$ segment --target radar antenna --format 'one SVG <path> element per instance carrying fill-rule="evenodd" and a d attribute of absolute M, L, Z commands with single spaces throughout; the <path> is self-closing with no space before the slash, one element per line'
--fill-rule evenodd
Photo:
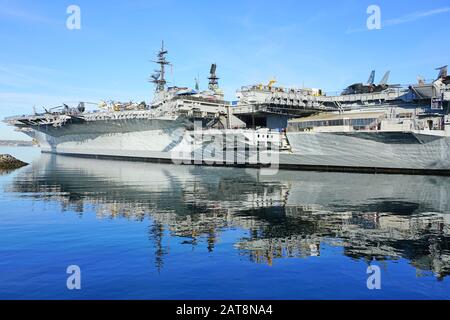
<path fill-rule="evenodd" d="M 209 90 L 215 91 L 219 88 L 218 81 L 219 79 L 216 74 L 217 65 L 214 62 L 211 66 L 210 72 L 210 76 L 208 77 L 209 81 L 209 85 L 208 86 Z"/>
<path fill-rule="evenodd" d="M 158 60 L 154 62 L 160 65 L 160 69 L 155 71 L 155 72 L 152 76 L 151 74 L 151 78 L 152 79 L 148 80 L 156 85 L 156 90 L 157 92 L 164 91 L 166 86 L 167 82 L 165 78 L 165 66 L 168 65 L 172 65 L 166 59 L 166 54 L 167 56 L 168 52 L 164 47 L 164 41 L 162 41 L 161 49 L 160 50 L 157 55 Z"/>

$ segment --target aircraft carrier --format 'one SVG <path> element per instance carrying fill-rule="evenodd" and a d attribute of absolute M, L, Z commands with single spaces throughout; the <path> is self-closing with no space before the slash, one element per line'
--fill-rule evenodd
<path fill-rule="evenodd" d="M 195 88 L 168 86 L 165 75 L 170 62 L 166 59 L 168 53 L 163 44 L 157 55 L 158 70 L 149 78 L 156 88 L 152 103 L 122 103 L 111 101 L 99 103 L 95 111 L 87 111 L 85 102 L 80 102 L 77 107 L 62 106 L 25 116 L 15 116 L 4 120 L 38 141 L 43 152 L 89 157 L 192 164 L 344 171 L 407 173 L 450 175 L 450 118 L 449 114 L 450 82 L 446 66 L 439 68 L 438 77 L 430 82 L 419 77 L 416 84 L 405 86 L 388 84 L 389 72 L 376 85 L 374 70 L 367 82 L 352 84 L 341 93 L 332 95 L 324 93 L 321 89 L 280 87 L 275 85 L 275 81 L 243 87 L 237 91 L 237 101 L 225 101 L 218 80 L 216 63 L 211 66 L 208 89 L 201 91 L 197 81 Z"/>

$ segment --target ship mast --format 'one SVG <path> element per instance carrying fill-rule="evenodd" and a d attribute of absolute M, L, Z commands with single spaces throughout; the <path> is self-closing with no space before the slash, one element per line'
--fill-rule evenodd
<path fill-rule="evenodd" d="M 168 52 L 164 47 L 164 41 L 162 41 L 161 49 L 160 50 L 157 55 L 158 60 L 154 62 L 160 65 L 160 69 L 159 70 L 155 70 L 156 73 L 151 76 L 151 78 L 150 82 L 155 83 L 156 87 L 156 92 L 160 92 L 165 90 L 165 86 L 167 82 L 165 78 L 165 66 L 170 64 L 171 63 L 166 60 L 166 54 L 167 56 Z"/>

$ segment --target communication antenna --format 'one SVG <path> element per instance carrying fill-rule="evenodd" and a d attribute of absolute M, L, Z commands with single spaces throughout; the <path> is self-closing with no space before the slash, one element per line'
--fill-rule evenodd
<path fill-rule="evenodd" d="M 201 89 L 198 88 L 200 88 L 199 83 L 199 76 L 197 75 L 198 76 L 194 79 L 195 81 L 195 89 L 197 92 Z"/>

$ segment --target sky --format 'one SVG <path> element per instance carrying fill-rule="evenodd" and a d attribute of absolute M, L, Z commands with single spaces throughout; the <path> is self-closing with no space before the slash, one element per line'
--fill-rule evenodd
<path fill-rule="evenodd" d="M 10 1 L 0 0 L 0 119 L 13 115 L 33 113 L 33 108 L 39 111 L 66 103 L 75 104 L 79 101 L 98 102 L 102 100 L 131 101 L 151 101 L 155 87 L 147 81 L 155 68 L 152 61 L 163 39 L 169 52 L 168 58 L 173 64 L 168 73 L 169 85 L 194 86 L 194 78 L 200 77 L 200 87 L 206 89 L 210 63 L 216 63 L 221 86 L 228 100 L 234 100 L 237 89 L 244 85 L 264 83 L 275 77 L 279 85 L 320 88 L 329 92 L 339 91 L 353 83 L 367 81 L 370 71 L 377 70 L 376 81 L 380 80 L 385 71 L 391 70 L 391 83 L 407 84 L 415 82 L 418 75 L 430 80 L 437 76 L 436 68 L 450 63 L 450 1 L 380 1 L 376 0 L 306 1 L 201 0 L 181 1 L 170 0 L 90 1 L 81 0 L 61 1 Z M 368 30 L 366 23 L 369 16 L 366 9 L 371 5 L 378 5 L 381 15 L 381 29 Z M 71 4 L 80 7 L 80 29 L 67 29 L 66 22 L 71 14 L 66 11 Z M 16 132 L 4 124 L 0 124 L 0 139 L 26 139 L 25 135 Z"/>

